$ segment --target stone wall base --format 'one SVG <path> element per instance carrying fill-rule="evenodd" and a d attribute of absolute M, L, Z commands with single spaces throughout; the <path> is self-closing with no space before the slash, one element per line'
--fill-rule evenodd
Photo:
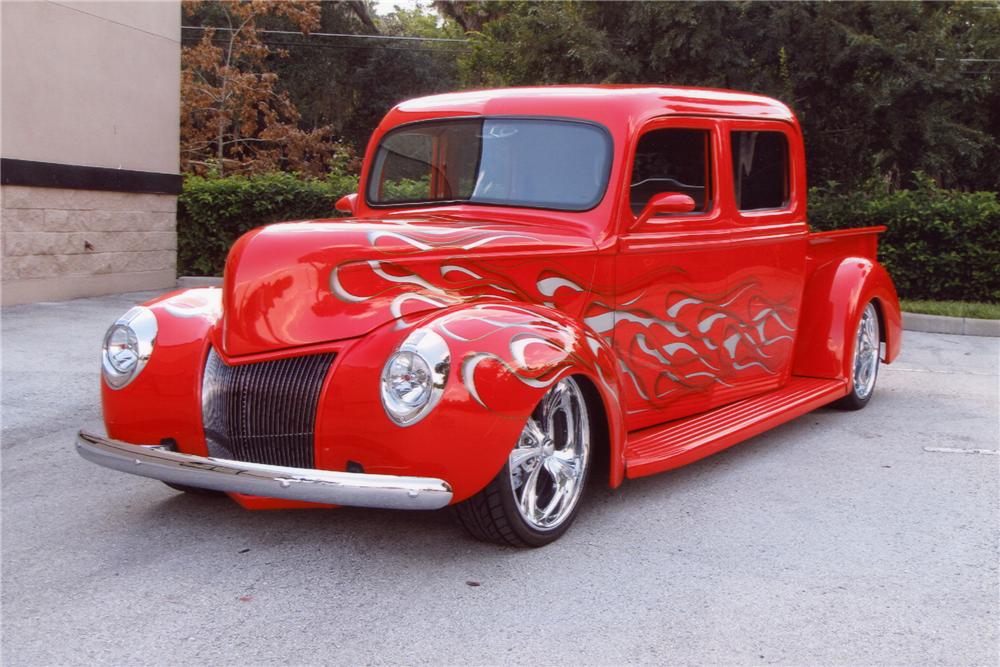
<path fill-rule="evenodd" d="M 62 300 L 88 296 L 172 287 L 176 280 L 176 195 L 145 194 L 5 185 L 0 188 L 0 227 L 2 234 L 2 283 L 0 301 L 4 305 L 40 301 Z"/>
<path fill-rule="evenodd" d="M 140 291 L 151 291 L 174 286 L 176 279 L 174 270 L 107 274 L 101 275 L 65 277 L 22 280 L 3 280 L 1 292 L 3 306 L 48 301 L 61 301 L 75 298 Z"/>

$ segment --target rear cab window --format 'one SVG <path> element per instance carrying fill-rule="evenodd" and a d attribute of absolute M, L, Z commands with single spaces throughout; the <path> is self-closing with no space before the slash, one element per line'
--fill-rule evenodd
<path fill-rule="evenodd" d="M 790 203 L 790 172 L 788 140 L 784 132 L 768 130 L 733 130 L 730 134 L 735 202 L 739 211 L 786 209 Z"/>

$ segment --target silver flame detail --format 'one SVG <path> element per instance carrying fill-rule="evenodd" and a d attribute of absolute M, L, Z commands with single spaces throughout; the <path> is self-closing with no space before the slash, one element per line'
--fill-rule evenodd
<path fill-rule="evenodd" d="M 176 317 L 185 318 L 204 317 L 215 321 L 222 315 L 222 290 L 216 287 L 209 287 L 189 290 L 163 301 L 161 305 L 167 312 Z M 198 298 L 202 303 L 190 303 L 185 300 Z"/>
<path fill-rule="evenodd" d="M 500 234 L 484 238 L 483 238 L 460 247 L 464 250 L 470 250 L 498 240 L 513 238 L 525 239 L 535 241 L 540 241 L 535 237 L 522 234 Z"/>
<path fill-rule="evenodd" d="M 619 363 L 622 373 L 628 377 L 632 382 L 635 389 L 640 396 L 640 397 L 649 402 L 650 399 L 641 386 L 635 374 L 634 373 L 623 360 L 619 359 Z"/>
<path fill-rule="evenodd" d="M 430 250 L 435 246 L 431 245 L 397 232 L 380 230 L 368 232 L 367 239 L 370 245 L 375 246 L 378 240 L 382 238 L 393 238 L 404 242 L 419 250 L 425 251 Z"/>
<path fill-rule="evenodd" d="M 371 260 L 367 262 L 374 273 L 384 280 L 394 283 L 401 284 L 411 284 L 419 286 L 433 293 L 441 295 L 446 294 L 444 290 L 432 284 L 415 274 L 411 274 L 407 276 L 395 276 L 388 273 L 382 268 L 382 262 L 375 260 Z"/>
<path fill-rule="evenodd" d="M 467 268 L 456 265 L 442 265 L 440 269 L 441 276 L 444 277 L 451 273 L 460 273 L 470 277 L 471 278 L 480 280 L 484 277 Z"/>
<path fill-rule="evenodd" d="M 404 293 L 394 298 L 390 305 L 390 311 L 395 319 L 399 319 L 403 317 L 402 306 L 409 301 L 417 301 L 438 308 L 444 308 L 457 302 L 451 298 L 446 301 L 441 301 L 419 293 Z"/>
<path fill-rule="evenodd" d="M 471 354 L 463 360 L 461 370 L 461 378 L 471 397 L 483 407 L 489 409 L 487 405 L 481 398 L 475 384 L 474 373 L 479 364 L 488 359 L 494 360 L 503 367 L 514 377 L 527 386 L 538 389 L 545 389 L 555 382 L 570 369 L 567 365 L 559 369 L 551 376 L 543 380 L 522 376 L 519 371 L 499 356 L 491 353 L 481 352 Z"/>
<path fill-rule="evenodd" d="M 669 292 L 663 311 L 649 303 L 639 304 L 642 296 L 629 298 L 613 308 L 599 301 L 591 302 L 584 321 L 596 334 L 611 334 L 616 341 L 616 354 L 622 362 L 622 372 L 629 377 L 641 399 L 648 401 L 650 394 L 657 398 L 678 390 L 698 391 L 705 387 L 705 382 L 691 383 L 687 381 L 708 380 L 729 387 L 734 373 L 754 367 L 774 376 L 787 352 L 769 348 L 776 343 L 793 341 L 793 337 L 784 333 L 768 338 L 766 329 L 769 322 L 774 322 L 786 332 L 794 332 L 783 314 L 795 312 L 786 305 L 768 301 L 758 290 L 759 282 L 750 279 L 729 292 L 711 297 L 679 291 Z M 630 354 L 650 357 L 634 370 L 623 363 Z M 659 383 L 665 380 L 675 383 L 676 387 L 660 394 Z M 692 363 L 699 363 L 704 368 L 686 369 Z M 620 329 L 623 324 L 635 325 L 639 331 L 631 327 Z M 685 311 L 694 307 L 696 312 Z"/>
<path fill-rule="evenodd" d="M 574 291 L 582 292 L 583 288 L 575 283 L 565 278 L 559 277 L 550 277 L 537 281 L 536 285 L 540 294 L 547 297 L 552 297 L 557 290 L 562 287 L 568 288 Z"/>

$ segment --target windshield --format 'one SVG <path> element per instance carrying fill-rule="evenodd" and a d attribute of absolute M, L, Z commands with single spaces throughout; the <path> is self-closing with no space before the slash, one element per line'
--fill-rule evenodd
<path fill-rule="evenodd" d="M 577 211 L 592 209 L 603 197 L 607 184 L 611 158 L 611 139 L 604 128 L 586 122 L 546 119 L 477 118 L 416 123 L 392 131 L 383 138 L 377 151 L 367 190 L 368 205 L 391 206 L 448 202 L 466 202 Z"/>

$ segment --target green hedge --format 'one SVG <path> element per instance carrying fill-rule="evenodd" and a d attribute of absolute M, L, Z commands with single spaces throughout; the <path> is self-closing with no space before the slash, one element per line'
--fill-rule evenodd
<path fill-rule="evenodd" d="M 926 178 L 913 190 L 889 192 L 879 183 L 848 193 L 838 192 L 835 184 L 810 190 L 809 217 L 812 227 L 822 230 L 886 224 L 888 230 L 880 239 L 880 258 L 894 278 L 901 297 L 915 299 L 1000 302 L 1000 203 L 995 192 L 966 193 L 939 189 Z M 357 177 L 339 173 L 322 180 L 306 180 L 285 172 L 252 177 L 186 178 L 178 209 L 178 270 L 181 275 L 221 275 L 228 248 L 245 230 L 276 221 L 335 216 L 333 205 L 340 196 L 357 190 Z"/>
<path fill-rule="evenodd" d="M 825 230 L 865 226 L 884 225 L 889 229 L 880 237 L 879 257 L 891 275 L 902 298 L 914 299 L 1000 302 L 1000 202 L 995 192 L 963 192 L 940 189 L 926 177 L 920 177 L 917 189 L 891 192 L 879 183 L 848 193 L 837 192 L 835 184 L 825 188 L 814 188 L 810 191 L 809 220 L 814 229 Z"/>
<path fill-rule="evenodd" d="M 337 173 L 323 180 L 303 179 L 291 173 L 273 173 L 251 177 L 236 176 L 221 178 L 186 177 L 178 203 L 178 274 L 183 275 L 221 275 L 227 254 L 234 241 L 245 232 L 258 226 L 279 221 L 335 217 L 334 203 L 342 196 L 357 191 L 357 177 Z"/>

